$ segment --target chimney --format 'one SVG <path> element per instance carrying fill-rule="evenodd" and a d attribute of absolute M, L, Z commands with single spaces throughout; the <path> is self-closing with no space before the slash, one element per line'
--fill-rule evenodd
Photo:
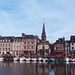
<path fill-rule="evenodd" d="M 63 37 L 63 41 L 65 41 L 65 37 Z"/>
<path fill-rule="evenodd" d="M 1 39 L 1 34 L 0 37 Z"/>
<path fill-rule="evenodd" d="M 26 34 L 24 33 L 22 33 L 22 37 L 25 37 Z"/>

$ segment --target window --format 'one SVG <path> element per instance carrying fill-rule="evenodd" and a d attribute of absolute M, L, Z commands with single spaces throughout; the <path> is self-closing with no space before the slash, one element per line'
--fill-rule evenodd
<path fill-rule="evenodd" d="M 17 41 L 18 43 L 18 38 Z"/>
<path fill-rule="evenodd" d="M 16 45 L 15 43 L 14 46 Z"/>
<path fill-rule="evenodd" d="M 15 51 L 15 48 L 14 49 Z"/>
<path fill-rule="evenodd" d="M 74 47 L 71 48 L 74 49 Z"/>
<path fill-rule="evenodd" d="M 18 48 L 17 49 L 18 51 Z"/>
<path fill-rule="evenodd" d="M 28 44 L 29 46 L 29 41 Z"/>
<path fill-rule="evenodd" d="M 10 47 L 10 44 L 9 45 Z"/>
<path fill-rule="evenodd" d="M 28 48 L 29 49 L 30 49 L 29 45 Z"/>
<path fill-rule="evenodd" d="M 15 45 L 18 46 L 18 44 Z"/>
<path fill-rule="evenodd" d="M 33 50 L 33 45 L 32 48 Z"/>
<path fill-rule="evenodd" d="M 21 46 L 21 44 L 18 45 Z"/>
<path fill-rule="evenodd" d="M 4 52 L 4 47 L 3 50 Z"/>
<path fill-rule="evenodd" d="M 7 44 L 6 45 L 7 47 Z"/>
<path fill-rule="evenodd" d="M 62 47 L 59 48 L 62 49 Z"/>
<path fill-rule="evenodd" d="M 21 39 L 18 40 L 21 41 Z"/>
<path fill-rule="evenodd" d="M 55 48 L 58 49 L 58 47 Z"/>
<path fill-rule="evenodd" d="M 24 46 L 24 49 L 26 49 L 26 46 Z"/>
<path fill-rule="evenodd" d="M 10 48 L 9 49 L 10 51 Z"/>
<path fill-rule="evenodd" d="M 20 48 L 19 49 L 20 51 Z"/>
<path fill-rule="evenodd" d="M 73 46 L 73 43 L 72 44 Z"/>
<path fill-rule="evenodd" d="M 3 45 L 4 47 L 4 44 Z"/>
<path fill-rule="evenodd" d="M 15 43 L 15 38 L 14 41 Z"/>
<path fill-rule="evenodd" d="M 26 42 L 26 39 L 25 40 Z"/>
<path fill-rule="evenodd" d="M 4 40 L 3 41 L 4 43 Z"/>
<path fill-rule="evenodd" d="M 27 42 L 23 43 L 26 44 L 26 43 Z"/>
<path fill-rule="evenodd" d="M 1 40 L 0 40 L 1 43 L 3 41 Z"/>
<path fill-rule="evenodd" d="M 7 43 L 7 40 L 6 41 Z"/>
<path fill-rule="evenodd" d="M 9 41 L 10 43 L 10 38 Z"/>
<path fill-rule="evenodd" d="M 7 52 L 7 47 L 6 50 Z"/>
<path fill-rule="evenodd" d="M 33 43 L 34 42 L 30 43 L 33 44 Z"/>

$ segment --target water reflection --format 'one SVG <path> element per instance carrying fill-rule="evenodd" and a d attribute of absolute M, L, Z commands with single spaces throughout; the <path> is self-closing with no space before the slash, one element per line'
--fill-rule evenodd
<path fill-rule="evenodd" d="M 75 63 L 60 63 L 62 64 L 58 63 L 42 63 L 36 62 L 38 63 L 34 62 L 0 62 L 0 75 L 75 75 Z"/>

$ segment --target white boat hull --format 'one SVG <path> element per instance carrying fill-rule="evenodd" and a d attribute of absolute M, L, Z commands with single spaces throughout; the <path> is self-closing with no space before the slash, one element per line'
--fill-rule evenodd
<path fill-rule="evenodd" d="M 3 61 L 3 58 L 0 58 L 0 61 Z"/>
<path fill-rule="evenodd" d="M 30 61 L 32 59 L 30 58 L 26 58 L 26 61 Z"/>
<path fill-rule="evenodd" d="M 26 60 L 25 57 L 23 57 L 19 59 L 21 60 L 19 61 L 25 61 Z"/>
<path fill-rule="evenodd" d="M 15 56 L 14 61 L 18 61 L 20 59 L 16 57 Z"/>
<path fill-rule="evenodd" d="M 64 60 L 65 62 L 69 62 L 69 58 L 65 58 Z"/>

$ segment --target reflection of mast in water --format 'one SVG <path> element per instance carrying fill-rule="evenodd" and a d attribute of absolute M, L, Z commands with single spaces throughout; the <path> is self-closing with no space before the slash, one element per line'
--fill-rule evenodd
<path fill-rule="evenodd" d="M 66 75 L 67 75 L 67 62 L 66 64 Z"/>
<path fill-rule="evenodd" d="M 36 75 L 38 75 L 38 71 L 37 64 L 36 62 Z"/>
<path fill-rule="evenodd" d="M 72 64 L 71 69 L 71 75 L 75 75 L 75 64 Z"/>

